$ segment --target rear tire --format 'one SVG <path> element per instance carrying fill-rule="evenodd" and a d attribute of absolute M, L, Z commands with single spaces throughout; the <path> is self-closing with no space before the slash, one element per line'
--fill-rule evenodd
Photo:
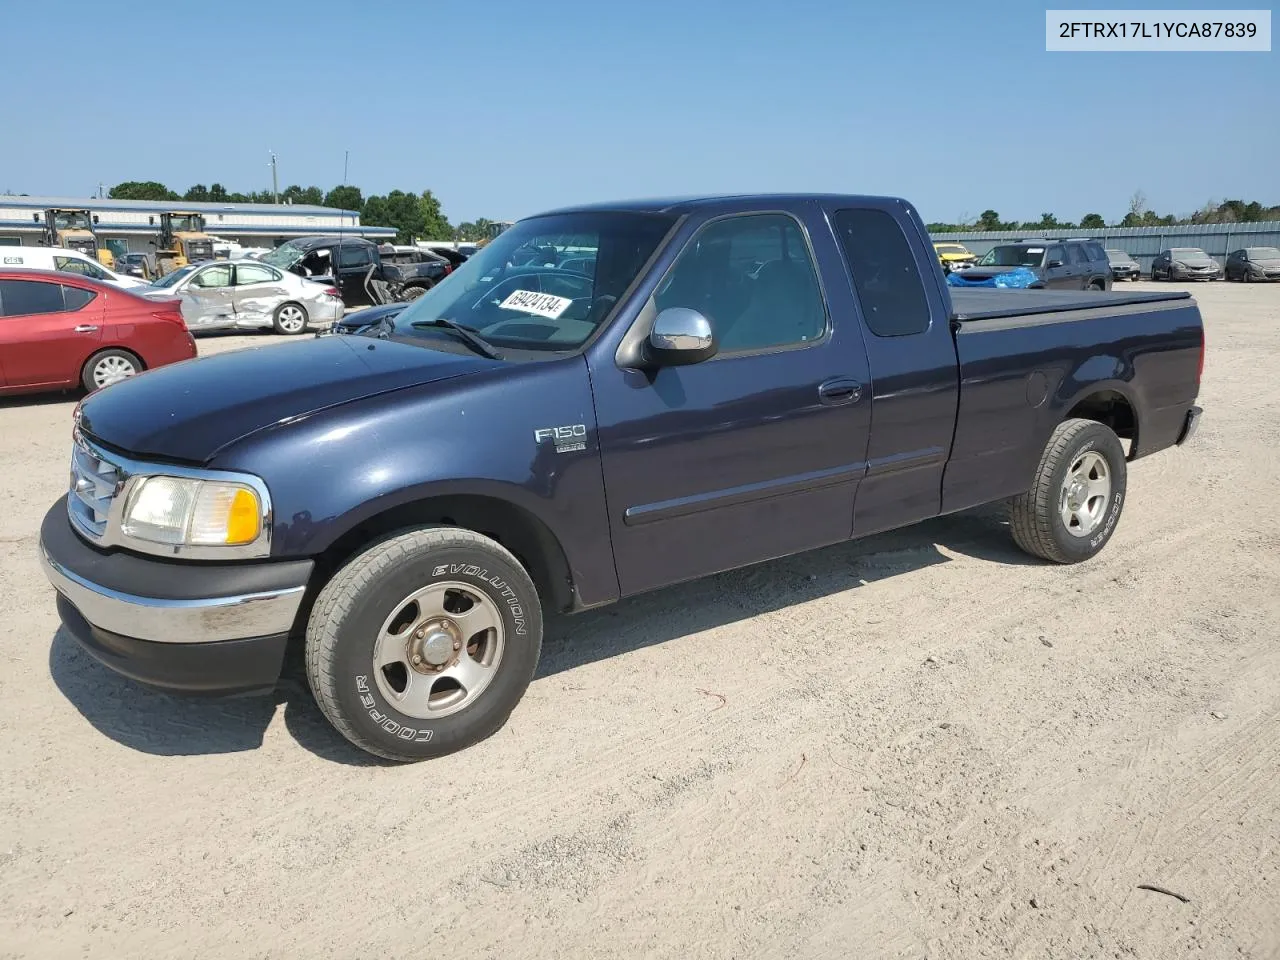
<path fill-rule="evenodd" d="M 509 551 L 485 536 L 457 527 L 426 527 L 395 534 L 369 547 L 339 570 L 318 595 L 306 631 L 306 671 L 311 690 L 321 710 L 339 732 L 360 749 L 388 760 L 410 762 L 442 756 L 475 744 L 500 730 L 530 684 L 540 656 L 542 621 L 538 594 L 526 571 Z M 467 621 L 474 612 L 484 626 L 473 632 Z"/>
<path fill-rule="evenodd" d="M 304 333 L 308 325 L 309 318 L 305 308 L 294 302 L 287 302 L 277 307 L 273 316 L 273 327 L 276 333 L 284 335 L 298 335 Z"/>
<path fill-rule="evenodd" d="M 113 348 L 97 352 L 86 362 L 82 370 L 81 383 L 85 390 L 90 393 L 143 372 L 145 368 L 140 359 L 134 354 L 126 350 Z"/>
<path fill-rule="evenodd" d="M 1122 445 L 1112 429 L 1096 421 L 1074 418 L 1060 424 L 1048 440 L 1029 491 L 1009 501 L 1009 520 L 1014 541 L 1024 552 L 1056 563 L 1067 564 L 1084 561 L 1099 553 L 1113 534 L 1121 514 L 1127 482 L 1127 466 Z"/>

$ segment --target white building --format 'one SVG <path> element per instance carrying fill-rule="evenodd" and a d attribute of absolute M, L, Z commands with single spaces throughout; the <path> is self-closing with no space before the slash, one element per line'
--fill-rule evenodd
<path fill-rule="evenodd" d="M 53 208 L 89 210 L 94 218 L 99 243 L 118 255 L 125 252 L 153 252 L 158 238 L 161 212 L 195 212 L 205 216 L 207 233 L 249 247 L 273 247 L 295 237 L 344 233 L 376 240 L 391 240 L 397 233 L 392 227 L 361 227 L 358 213 L 313 205 L 285 204 L 203 203 L 180 201 L 150 201 L 68 197 L 49 197 L 0 195 L 0 245 L 39 245 L 43 242 L 45 211 Z"/>

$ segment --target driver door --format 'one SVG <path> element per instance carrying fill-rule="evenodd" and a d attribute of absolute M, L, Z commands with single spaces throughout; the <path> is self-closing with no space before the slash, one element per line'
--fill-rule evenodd
<path fill-rule="evenodd" d="M 233 266 L 226 263 L 214 263 L 192 274 L 180 294 L 183 300 L 182 312 L 189 328 L 193 330 L 212 329 L 234 325 L 236 318 L 233 281 Z"/>

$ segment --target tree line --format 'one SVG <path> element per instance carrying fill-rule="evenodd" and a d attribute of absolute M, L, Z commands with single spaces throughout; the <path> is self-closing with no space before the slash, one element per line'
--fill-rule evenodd
<path fill-rule="evenodd" d="M 986 209 L 977 219 L 959 223 L 929 223 L 926 228 L 933 233 L 976 231 L 1048 230 L 1053 229 L 1100 229 L 1108 227 L 1149 227 L 1219 223 L 1242 223 L 1280 220 L 1280 205 L 1265 206 L 1257 201 L 1228 200 L 1219 202 L 1210 201 L 1189 216 L 1180 217 L 1170 214 L 1162 215 L 1150 209 L 1144 194 L 1140 190 L 1131 197 L 1128 212 L 1118 221 L 1109 225 L 1099 213 L 1087 213 L 1079 222 L 1061 221 L 1052 213 L 1042 213 L 1040 221 L 1003 221 L 996 210 Z"/>
<path fill-rule="evenodd" d="M 318 205 L 357 212 L 362 225 L 390 227 L 397 229 L 396 242 L 409 244 L 415 240 L 454 240 L 477 241 L 486 235 L 490 221 L 486 218 L 454 225 L 445 217 L 439 201 L 429 189 L 418 193 L 392 190 L 385 195 L 364 196 L 359 186 L 339 185 L 327 191 L 315 186 L 289 185 L 279 192 L 279 203 Z M 181 194 L 156 181 L 127 181 L 111 187 L 108 196 L 113 199 L 223 203 L 249 203 L 272 204 L 277 198 L 268 190 L 247 193 L 228 191 L 221 183 L 195 184 Z"/>
<path fill-rule="evenodd" d="M 1129 211 L 1120 220 L 1109 224 L 1099 213 L 1087 213 L 1079 222 L 1061 221 L 1052 213 L 1043 213 L 1038 221 L 1006 221 L 1001 219 L 997 211 L 988 208 L 975 220 L 959 223 L 931 223 L 927 225 L 930 232 L 997 231 L 1069 229 L 1102 229 L 1108 227 L 1150 227 L 1220 223 L 1248 223 L 1280 220 L 1280 205 L 1265 206 L 1257 201 L 1228 200 L 1217 203 L 1211 201 L 1190 215 L 1180 217 L 1172 214 L 1161 215 L 1147 206 L 1144 198 L 1139 193 L 1131 202 Z"/>

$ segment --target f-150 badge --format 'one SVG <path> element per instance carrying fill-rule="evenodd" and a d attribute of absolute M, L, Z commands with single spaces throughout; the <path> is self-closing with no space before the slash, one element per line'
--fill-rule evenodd
<path fill-rule="evenodd" d="M 542 444 L 548 441 L 553 441 L 556 453 L 566 453 L 586 450 L 586 429 L 585 424 L 567 425 L 536 429 L 534 433 L 536 443 Z"/>

